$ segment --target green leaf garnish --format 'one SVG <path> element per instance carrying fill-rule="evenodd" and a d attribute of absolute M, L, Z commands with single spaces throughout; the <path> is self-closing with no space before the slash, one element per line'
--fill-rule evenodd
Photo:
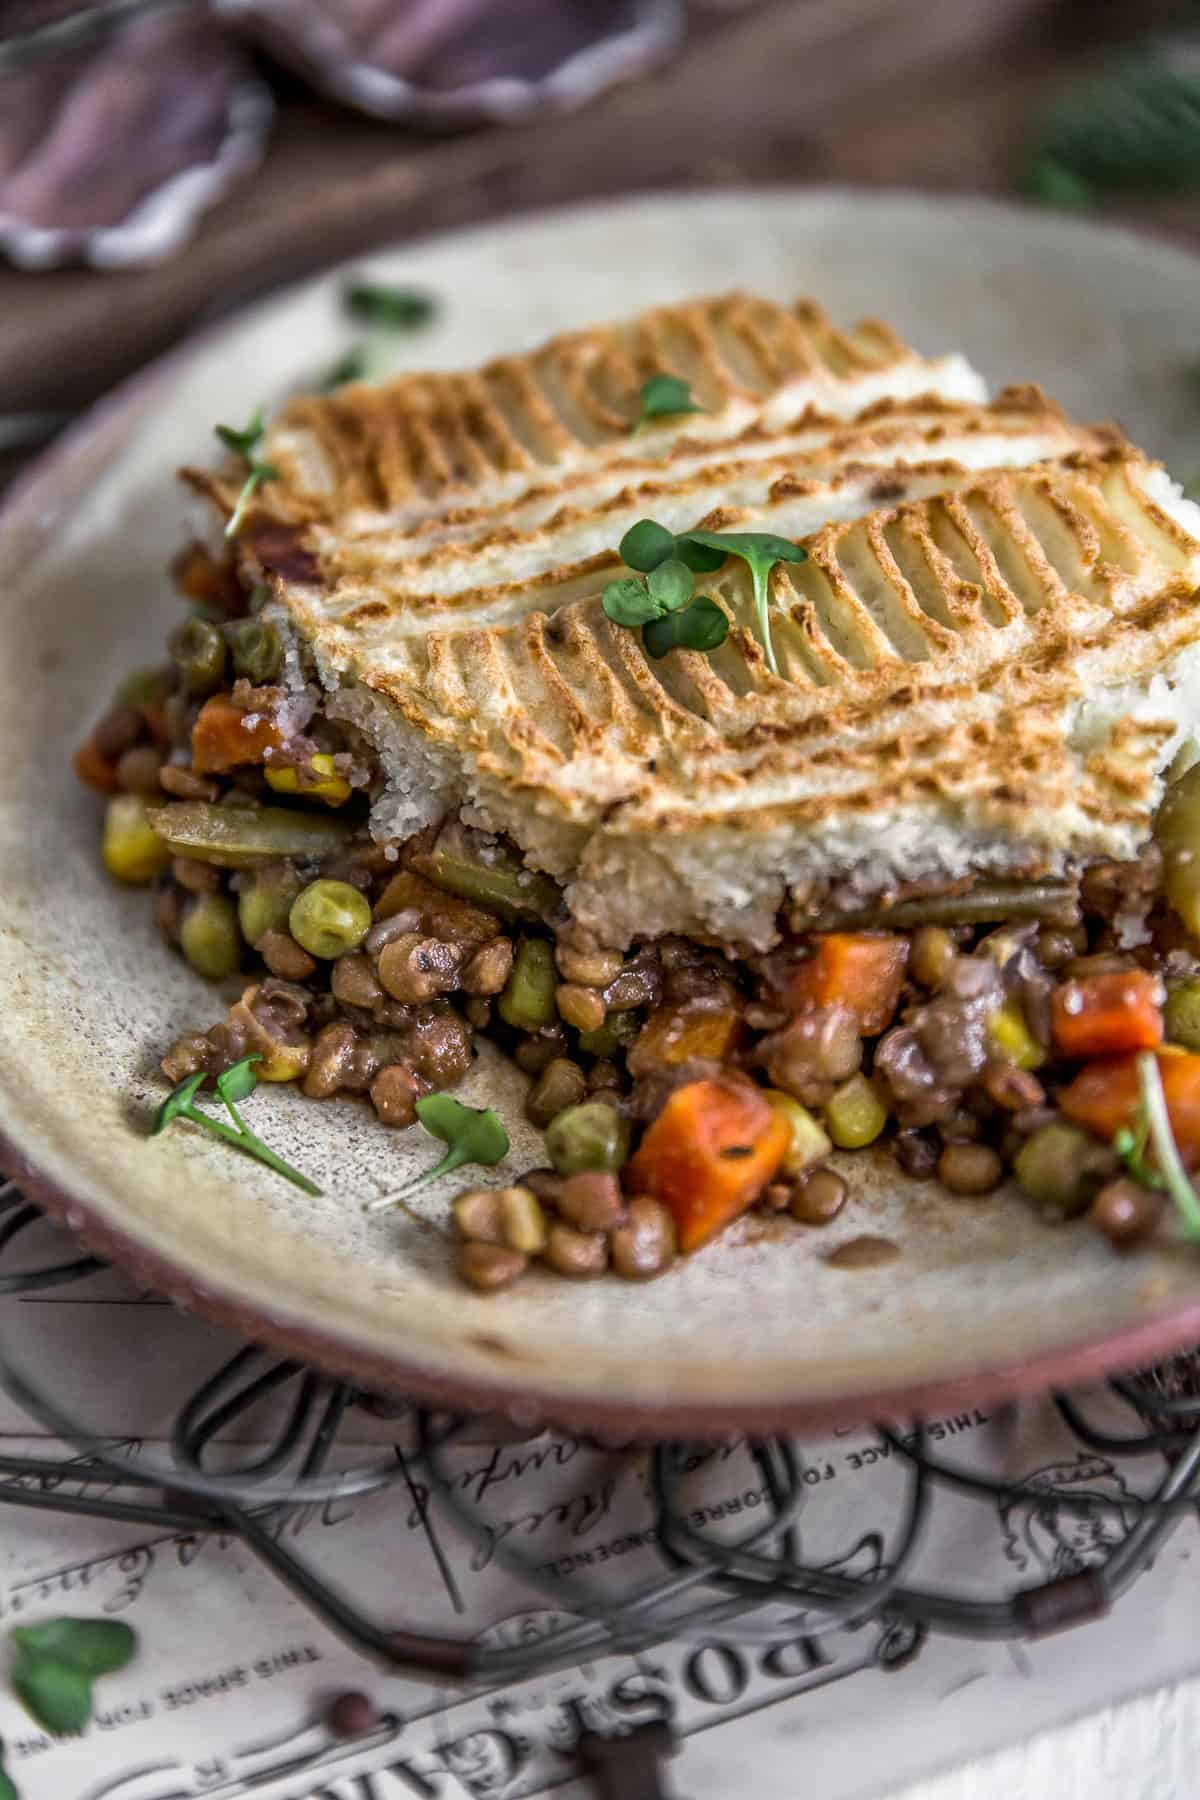
<path fill-rule="evenodd" d="M 807 552 L 792 541 L 773 533 L 722 533 L 699 530 L 681 535 L 681 544 L 693 545 L 739 557 L 747 564 L 751 575 L 760 637 L 769 670 L 775 675 L 779 674 L 771 636 L 769 604 L 769 587 L 771 571 L 778 562 L 799 563 L 807 559 Z"/>
<path fill-rule="evenodd" d="M 273 465 L 258 458 L 257 452 L 262 442 L 265 430 L 262 409 L 258 408 L 245 428 L 241 431 L 219 423 L 214 429 L 220 441 L 246 461 L 249 466 L 249 471 L 237 498 L 233 512 L 226 526 L 224 535 L 228 538 L 236 536 L 253 495 L 264 482 L 276 478 L 278 472 Z"/>
<path fill-rule="evenodd" d="M 20 1800 L 18 1791 L 4 1764 L 5 1748 L 2 1740 L 0 1740 L 0 1800 Z"/>
<path fill-rule="evenodd" d="M 639 394 L 640 416 L 635 429 L 640 431 L 658 419 L 707 410 L 693 400 L 689 383 L 680 377 L 668 374 L 656 374 L 643 383 Z"/>
<path fill-rule="evenodd" d="M 119 1671 L 131 1662 L 137 1650 L 137 1635 L 130 1626 L 119 1620 L 60 1617 L 12 1630 L 12 1637 L 22 1653 L 50 1657 L 92 1678 Z"/>
<path fill-rule="evenodd" d="M 627 566 L 646 575 L 668 558 L 676 554 L 676 537 L 667 528 L 650 519 L 643 519 L 631 527 L 622 538 L 619 547 L 619 554 Z"/>
<path fill-rule="evenodd" d="M 643 642 L 649 656 L 657 660 L 675 648 L 685 648 L 703 652 L 711 651 L 724 642 L 728 634 L 729 622 L 723 610 L 708 596 L 698 596 L 686 607 L 648 622 L 643 629 Z"/>
<path fill-rule="evenodd" d="M 252 1065 L 262 1060 L 261 1054 L 256 1053 L 246 1057 L 222 1073 L 216 1080 L 216 1092 L 223 1102 L 229 1104 L 246 1099 L 253 1093 L 257 1085 L 257 1078 Z"/>
<path fill-rule="evenodd" d="M 434 298 L 427 293 L 401 286 L 356 281 L 345 289 L 345 304 L 353 315 L 373 325 L 393 330 L 407 330 L 426 325 L 434 318 L 437 308 Z"/>
<path fill-rule="evenodd" d="M 670 558 L 660 563 L 647 575 L 646 584 L 649 595 L 659 609 L 660 615 L 673 612 L 686 604 L 692 595 L 695 583 L 693 572 L 678 558 Z"/>
<path fill-rule="evenodd" d="M 435 1167 L 427 1171 L 400 1194 L 383 1196 L 369 1203 L 365 1210 L 375 1212 L 404 1203 L 405 1196 L 467 1163 L 490 1166 L 500 1162 L 509 1152 L 510 1140 L 503 1123 L 494 1109 L 471 1109 L 447 1093 L 435 1093 L 416 1101 L 416 1114 L 426 1131 L 449 1146 L 447 1153 Z"/>
<path fill-rule="evenodd" d="M 352 346 L 328 368 L 317 384 L 319 391 L 330 392 L 347 383 L 364 379 L 368 375 L 369 361 L 368 347 L 364 344 L 357 344 Z"/>
<path fill-rule="evenodd" d="M 1176 1207 L 1185 1237 L 1191 1240 L 1200 1240 L 1200 1199 L 1182 1163 L 1171 1124 L 1157 1058 L 1153 1052 L 1144 1051 L 1137 1057 L 1137 1072 L 1147 1136 L 1156 1156 L 1160 1179 L 1146 1184 L 1165 1188 Z"/>
<path fill-rule="evenodd" d="M 56 1735 L 81 1732 L 92 1717 L 92 1680 L 87 1674 L 52 1657 L 26 1653 L 19 1655 L 12 1672 L 13 1684 L 19 1697 L 34 1720 L 48 1731 Z"/>
<path fill-rule="evenodd" d="M 630 577 L 611 582 L 605 587 L 602 597 L 602 610 L 616 624 L 633 629 L 659 616 L 659 606 L 650 594 L 645 581 Z"/>
<path fill-rule="evenodd" d="M 320 1196 L 321 1189 L 271 1149 L 243 1123 L 235 1108 L 235 1100 L 247 1097 L 257 1084 L 250 1065 L 262 1058 L 256 1055 L 244 1059 L 223 1074 L 217 1083 L 217 1092 L 234 1120 L 232 1127 L 214 1118 L 197 1103 L 197 1093 L 204 1080 L 203 1073 L 185 1078 L 158 1110 L 150 1135 L 156 1135 L 172 1122 L 181 1119 L 197 1125 L 252 1156 L 311 1195 Z"/>

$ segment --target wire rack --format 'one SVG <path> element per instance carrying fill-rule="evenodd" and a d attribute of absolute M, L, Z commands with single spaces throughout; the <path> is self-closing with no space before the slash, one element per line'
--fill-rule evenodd
<path fill-rule="evenodd" d="M 989 1598 L 924 1586 L 914 1579 L 914 1562 L 940 1492 L 954 1492 L 995 1507 L 1052 1501 L 1064 1511 L 1095 1509 L 1096 1493 L 993 1479 L 933 1455 L 924 1426 L 875 1428 L 904 1471 L 904 1492 L 877 1573 L 866 1579 L 807 1562 L 800 1551 L 799 1518 L 808 1491 L 804 1448 L 781 1436 L 749 1445 L 765 1494 L 759 1523 L 735 1539 L 698 1527 L 683 1488 L 699 1447 L 675 1442 L 655 1446 L 649 1462 L 660 1573 L 630 1594 L 557 1572 L 495 1539 L 481 1513 L 454 1481 L 446 1460 L 473 1422 L 371 1395 L 250 1345 L 240 1350 L 183 1401 L 175 1417 L 169 1456 L 157 1467 L 125 1457 L 74 1419 L 56 1398 L 40 1390 L 0 1343 L 0 1385 L 25 1412 L 85 1460 L 72 1464 L 72 1492 L 57 1487 L 63 1463 L 50 1457 L 0 1454 L 0 1475 L 27 1480 L 0 1486 L 0 1504 L 194 1532 L 205 1525 L 239 1539 L 326 1625 L 375 1663 L 421 1675 L 495 1685 L 610 1653 L 635 1653 L 670 1638 L 702 1638 L 720 1628 L 723 1637 L 765 1646 L 873 1622 L 882 1628 L 880 1660 L 890 1667 L 906 1661 L 931 1631 L 988 1640 L 1034 1638 L 1099 1619 L 1134 1581 L 1200 1499 L 1200 1366 L 1190 1357 L 1109 1382 L 1111 1391 L 1142 1423 L 1125 1436 L 1095 1422 L 1077 1398 L 1053 1397 L 1065 1425 L 1086 1449 L 1114 1459 L 1149 1459 L 1162 1467 L 1149 1493 L 1120 1496 L 1123 1533 L 1103 1564 Z M 292 1508 L 404 1484 L 411 1496 L 419 1485 L 469 1539 L 486 1542 L 506 1570 L 549 1599 L 564 1624 L 530 1644 L 479 1643 L 423 1629 L 419 1621 L 375 1618 L 341 1592 L 278 1526 Z M 0 1300 L 80 1281 L 105 1266 L 79 1254 L 36 1267 L 22 1266 L 25 1235 L 43 1217 L 10 1182 L 0 1186 Z M 628 1789 L 630 1751 L 645 1756 L 640 1793 L 660 1794 L 654 1771 L 671 1746 L 657 1725 L 623 1743 L 619 1771 L 607 1758 L 614 1745 L 586 1736 L 579 1753 L 604 1794 Z M 386 1413 L 413 1448 L 341 1469 L 331 1456 L 354 1407 Z M 230 1466 L 227 1443 L 214 1470 L 215 1444 L 269 1396 L 286 1401 L 274 1437 Z"/>

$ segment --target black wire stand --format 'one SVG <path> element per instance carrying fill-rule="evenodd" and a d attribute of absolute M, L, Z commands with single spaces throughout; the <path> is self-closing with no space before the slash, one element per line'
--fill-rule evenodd
<path fill-rule="evenodd" d="M 671 1638 L 704 1638 L 719 1628 L 723 1638 L 766 1647 L 871 1622 L 882 1628 L 880 1659 L 888 1667 L 906 1662 L 929 1632 L 992 1640 L 1034 1638 L 1096 1620 L 1111 1608 L 1200 1501 L 1200 1384 L 1192 1358 L 1111 1380 L 1108 1388 L 1142 1423 L 1125 1436 L 1092 1422 L 1076 1397 L 1054 1395 L 1061 1418 L 1083 1447 L 1112 1459 L 1149 1459 L 1162 1465 L 1153 1489 L 1112 1502 L 1131 1523 L 1102 1565 L 988 1598 L 921 1586 L 913 1577 L 914 1562 L 940 1491 L 953 1491 L 995 1507 L 1052 1501 L 1063 1511 L 1095 1509 L 1096 1493 L 993 1479 L 933 1455 L 920 1420 L 906 1432 L 880 1425 L 877 1434 L 905 1471 L 905 1492 L 876 1575 L 860 1578 L 803 1560 L 798 1521 L 808 1493 L 803 1447 L 781 1436 L 748 1446 L 764 1485 L 762 1521 L 735 1539 L 697 1527 L 683 1487 L 699 1446 L 664 1442 L 650 1452 L 660 1575 L 623 1596 L 588 1578 L 547 1574 L 532 1557 L 496 1542 L 483 1517 L 455 1483 L 445 1459 L 473 1422 L 371 1395 L 251 1345 L 240 1350 L 182 1402 L 175 1419 L 169 1461 L 156 1468 L 118 1453 L 37 1388 L 0 1345 L 0 1387 L 41 1426 L 73 1449 L 70 1492 L 60 1491 L 61 1459 L 0 1454 L 0 1475 L 24 1480 L 0 1487 L 0 1504 L 191 1532 L 206 1528 L 239 1538 L 319 1619 L 364 1656 L 389 1669 L 492 1686 L 611 1653 L 636 1653 Z M 534 1643 L 476 1643 L 367 1615 L 277 1528 L 292 1508 L 367 1494 L 398 1484 L 429 1499 L 516 1577 L 571 1617 Z M 71 1284 L 106 1266 L 85 1255 L 34 1268 L 17 1267 L 23 1234 L 43 1217 L 12 1183 L 0 1185 L 0 1299 Z M 385 1413 L 414 1447 L 343 1470 L 329 1465 L 348 1414 L 355 1406 Z M 272 1441 L 216 1472 L 210 1464 L 215 1441 L 272 1393 L 288 1400 Z M 580 1756 L 607 1794 L 627 1778 L 628 1755 L 617 1773 L 602 1741 L 584 1739 Z M 649 1776 L 670 1747 L 660 1727 L 650 1727 L 643 1746 Z"/>

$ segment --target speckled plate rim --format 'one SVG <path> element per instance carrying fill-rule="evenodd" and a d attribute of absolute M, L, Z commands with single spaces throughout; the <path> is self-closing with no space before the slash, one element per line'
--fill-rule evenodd
<path fill-rule="evenodd" d="M 614 1442 L 686 1437 L 702 1439 L 785 1431 L 805 1434 L 868 1420 L 931 1416 L 1094 1380 L 1115 1369 L 1135 1367 L 1200 1341 L 1200 1297 L 1178 1299 L 1115 1331 L 1098 1330 L 1043 1352 L 995 1360 L 950 1377 L 831 1396 L 791 1400 L 677 1403 L 557 1394 L 536 1384 L 438 1374 L 331 1331 L 314 1329 L 280 1307 L 278 1312 L 192 1273 L 107 1220 L 84 1199 L 41 1170 L 36 1156 L 0 1127 L 0 1166 L 32 1201 L 94 1254 L 122 1268 L 147 1288 L 169 1293 L 174 1303 L 247 1338 L 374 1390 L 402 1395 L 435 1407 L 504 1414 L 520 1425 L 554 1424 Z M 83 414 L 14 484 L 0 505 L 0 534 L 19 543 L 23 530 L 37 537 L 36 519 L 65 475 L 92 444 L 214 344 L 233 321 L 224 318 L 127 379 Z M 914 191 L 772 187 L 773 199 L 893 202 L 897 208 L 945 200 L 961 205 L 967 197 Z M 1174 253 L 1200 273 L 1200 258 L 1159 234 L 1063 216 L 1055 224 L 1064 236 L 1092 240 L 1097 234 Z M 239 320 L 265 312 L 322 276 L 316 275 L 275 292 L 236 315 Z M 982 197 L 968 197 L 979 212 L 1034 218 L 1032 209 Z M 561 209 L 561 217 L 612 213 L 621 201 Z M 631 203 L 674 200 L 673 195 L 638 195 Z M 745 190 L 741 197 L 749 205 L 765 190 Z M 428 242 L 466 234 L 428 233 Z M 684 204 L 701 202 L 705 196 L 691 193 Z"/>

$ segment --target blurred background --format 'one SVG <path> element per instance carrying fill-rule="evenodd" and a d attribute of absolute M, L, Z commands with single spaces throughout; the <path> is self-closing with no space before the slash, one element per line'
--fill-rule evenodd
<path fill-rule="evenodd" d="M 852 183 L 1023 195 L 1041 206 L 1086 209 L 1182 236 L 1200 231 L 1200 3 L 1196 0 L 714 0 L 90 0 L 0 0 L 0 484 L 104 389 L 192 331 L 283 283 L 372 247 L 505 214 L 641 189 L 779 183 Z"/>

